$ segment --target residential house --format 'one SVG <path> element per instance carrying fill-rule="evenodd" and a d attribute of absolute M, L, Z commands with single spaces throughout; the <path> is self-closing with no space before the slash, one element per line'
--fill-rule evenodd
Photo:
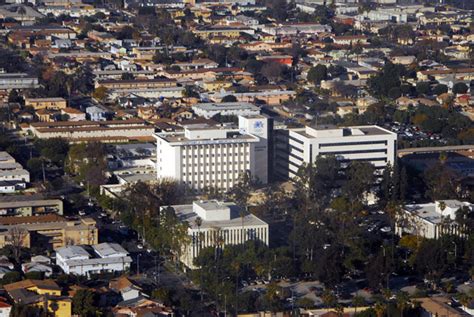
<path fill-rule="evenodd" d="M 103 106 L 99 105 L 94 105 L 86 108 L 86 113 L 90 120 L 93 121 L 105 121 L 110 120 L 113 115 L 113 112 L 107 108 Z"/>
<path fill-rule="evenodd" d="M 74 121 L 72 122 L 82 121 L 86 120 L 86 114 L 83 112 L 75 108 L 66 107 L 68 108 L 61 109 L 61 115 L 67 117 L 67 121 Z"/>
<path fill-rule="evenodd" d="M 33 280 L 29 279 L 9 284 L 3 286 L 8 295 L 16 304 L 31 305 L 45 309 L 55 317 L 71 317 L 72 313 L 72 300 L 66 296 L 62 296 L 62 289 L 52 280 Z"/>

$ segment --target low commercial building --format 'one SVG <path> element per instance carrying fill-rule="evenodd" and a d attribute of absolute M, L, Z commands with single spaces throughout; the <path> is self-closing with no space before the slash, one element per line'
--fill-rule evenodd
<path fill-rule="evenodd" d="M 155 134 L 157 141 L 157 179 L 171 178 L 176 180 L 183 185 L 198 192 L 210 187 L 222 190 L 228 190 L 237 182 L 243 173 L 250 172 L 251 176 L 264 184 L 268 182 L 269 169 L 268 141 L 271 130 L 270 120 L 263 116 L 239 116 L 239 127 L 229 127 L 202 125 L 194 125 L 185 127 L 184 132 L 167 132 Z"/>
<path fill-rule="evenodd" d="M 43 215 L 52 213 L 53 214 L 63 215 L 63 204 L 62 200 L 58 199 L 45 199 L 41 197 L 35 196 L 30 196 L 25 195 L 21 196 L 6 196 L 0 198 L 0 216 L 32 216 Z"/>
<path fill-rule="evenodd" d="M 144 121 L 140 119 L 130 119 L 128 120 L 98 121 L 97 122 L 89 121 L 65 122 L 39 122 L 30 124 L 30 129 L 35 136 L 41 139 L 58 138 L 63 138 L 73 142 L 93 141 L 110 142 L 126 142 L 130 140 L 151 140 L 154 132 L 154 127 L 149 125 Z"/>
<path fill-rule="evenodd" d="M 117 243 L 103 243 L 94 245 L 89 248 L 85 246 L 68 246 L 60 248 L 56 251 L 56 263 L 66 274 L 85 275 L 89 276 L 92 274 L 96 274 L 106 272 L 121 272 L 129 269 L 132 262 L 132 260 L 127 251 Z"/>
<path fill-rule="evenodd" d="M 98 243 L 98 229 L 96 225 L 96 221 L 91 218 L 84 218 L 77 220 L 68 220 L 58 215 L 49 214 L 47 215 L 17 217 L 0 217 L 0 248 L 13 243 L 20 243 L 25 247 L 29 248 L 33 246 L 37 246 L 43 248 L 44 250 L 49 249 L 54 250 L 67 245 L 71 245 L 94 244 Z"/>
<path fill-rule="evenodd" d="M 474 204 L 467 202 L 463 202 L 456 200 L 445 200 L 424 204 L 416 204 L 406 205 L 403 209 L 403 213 L 398 218 L 395 229 L 398 235 L 411 234 L 430 239 L 436 239 L 446 234 L 463 236 L 462 226 L 456 220 L 456 212 L 461 208 L 466 208 L 472 213 L 474 209 Z"/>
<path fill-rule="evenodd" d="M 216 115 L 227 116 L 231 115 L 234 116 L 260 115 L 260 108 L 250 103 L 244 102 L 222 102 L 220 103 L 199 103 L 193 106 L 192 108 L 195 114 L 202 117 L 209 119 Z"/>
<path fill-rule="evenodd" d="M 201 249 L 212 246 L 217 247 L 224 248 L 228 245 L 242 244 L 250 240 L 258 240 L 268 245 L 269 241 L 269 228 L 268 224 L 254 215 L 249 213 L 242 216 L 242 208 L 231 202 L 224 202 L 213 200 L 207 201 L 196 201 L 189 205 L 179 205 L 171 206 L 182 221 L 186 221 L 189 225 L 188 234 L 191 238 L 191 242 L 185 247 L 180 260 L 184 264 L 189 268 L 194 269 L 193 260 L 198 256 Z"/>
<path fill-rule="evenodd" d="M 343 167 L 353 161 L 361 161 L 368 162 L 374 165 L 379 172 L 383 170 L 389 162 L 393 167 L 396 158 L 397 140 L 397 134 L 377 126 L 358 126 L 341 128 L 325 126 L 321 126 L 316 128 L 309 127 L 294 129 L 284 129 L 275 131 L 275 166 L 274 170 L 277 176 L 284 178 L 292 178 L 296 176 L 299 168 L 308 163 L 314 163 L 319 155 L 324 156 L 333 155 L 342 163 Z"/>

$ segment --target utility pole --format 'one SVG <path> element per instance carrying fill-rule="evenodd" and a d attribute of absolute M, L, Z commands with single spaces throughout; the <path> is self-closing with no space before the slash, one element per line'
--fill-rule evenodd
<path fill-rule="evenodd" d="M 41 160 L 42 168 L 43 183 L 47 182 L 46 181 L 45 171 L 44 164 L 44 160 Z"/>

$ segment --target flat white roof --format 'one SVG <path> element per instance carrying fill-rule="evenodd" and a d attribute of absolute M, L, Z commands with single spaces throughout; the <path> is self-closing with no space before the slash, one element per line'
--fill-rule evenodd
<path fill-rule="evenodd" d="M 56 253 L 58 253 L 63 259 L 67 260 L 75 258 L 90 258 L 91 255 L 81 246 L 65 246 L 67 247 L 62 247 L 58 249 L 57 249 Z"/>
<path fill-rule="evenodd" d="M 238 227 L 242 227 L 242 219 L 240 215 L 241 208 L 233 203 L 231 202 L 224 202 L 223 205 L 230 208 L 230 220 L 208 221 L 202 219 L 202 223 L 199 229 L 206 229 L 219 227 L 221 228 Z M 188 222 L 190 228 L 197 230 L 196 219 L 200 216 L 194 211 L 192 203 L 188 205 L 179 205 L 171 206 L 175 211 L 177 215 L 180 220 Z M 248 227 L 261 226 L 267 226 L 268 224 L 251 213 L 247 213 L 243 218 L 243 222 L 244 226 Z"/>
<path fill-rule="evenodd" d="M 122 246 L 116 243 L 99 243 L 101 244 L 94 245 L 92 246 L 94 250 L 97 254 L 103 258 L 111 257 L 115 257 L 123 255 L 127 255 L 128 253 Z"/>

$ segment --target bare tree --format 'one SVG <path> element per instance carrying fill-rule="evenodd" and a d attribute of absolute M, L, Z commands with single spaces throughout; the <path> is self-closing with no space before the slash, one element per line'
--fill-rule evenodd
<path fill-rule="evenodd" d="M 12 246 L 14 257 L 17 263 L 19 263 L 21 252 L 21 248 L 25 246 L 28 235 L 28 231 L 26 229 L 15 226 L 15 227 L 11 228 L 8 232 L 7 238 L 8 244 Z"/>

